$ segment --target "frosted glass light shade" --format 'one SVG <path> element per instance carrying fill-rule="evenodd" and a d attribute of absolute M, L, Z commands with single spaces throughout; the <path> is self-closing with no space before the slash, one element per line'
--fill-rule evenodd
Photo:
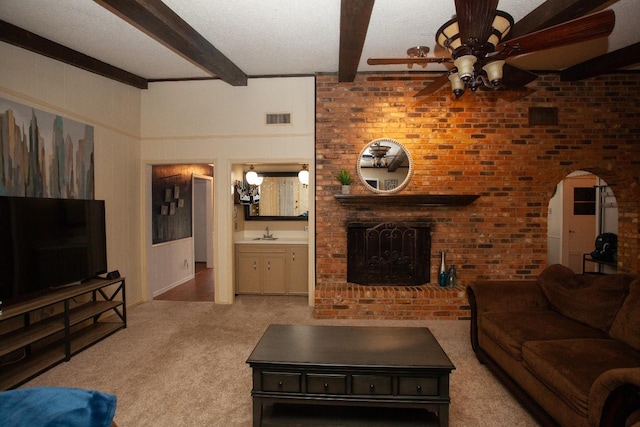
<path fill-rule="evenodd" d="M 458 98 L 464 93 L 465 89 L 465 84 L 460 78 L 458 73 L 451 73 L 448 78 L 450 81 L 452 86 L 452 90 L 457 99 Z"/>
<path fill-rule="evenodd" d="M 498 60 L 489 63 L 484 66 L 483 69 L 487 74 L 488 79 L 493 86 L 498 86 L 503 76 L 503 68 L 505 61 L 503 60 Z"/>
<path fill-rule="evenodd" d="M 477 60 L 477 57 L 470 55 L 465 55 L 458 58 L 454 61 L 454 65 L 458 70 L 459 77 L 464 81 L 469 79 L 473 76 L 474 72 L 474 65 Z"/>
<path fill-rule="evenodd" d="M 260 185 L 262 182 L 262 178 L 258 176 L 257 171 L 256 173 L 254 169 L 252 164 L 249 171 L 245 174 L 245 176 L 246 182 L 250 185 Z"/>
<path fill-rule="evenodd" d="M 309 183 L 309 171 L 305 169 L 298 171 L 298 176 L 300 183 L 304 185 L 308 185 Z"/>

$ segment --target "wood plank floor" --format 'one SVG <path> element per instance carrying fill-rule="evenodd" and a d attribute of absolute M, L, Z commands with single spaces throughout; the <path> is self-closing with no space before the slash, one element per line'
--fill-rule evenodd
<path fill-rule="evenodd" d="M 177 301 L 214 301 L 214 278 L 213 269 L 207 268 L 205 263 L 196 263 L 195 268 L 195 274 L 194 278 L 186 282 L 155 297 L 154 300 Z"/>

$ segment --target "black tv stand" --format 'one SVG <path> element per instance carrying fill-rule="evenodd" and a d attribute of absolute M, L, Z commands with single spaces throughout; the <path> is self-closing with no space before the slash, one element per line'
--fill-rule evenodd
<path fill-rule="evenodd" d="M 15 388 L 59 363 L 70 360 L 72 356 L 121 329 L 126 328 L 125 277 L 110 280 L 97 278 L 72 286 L 59 288 L 40 296 L 5 307 L 0 315 L 0 390 Z"/>

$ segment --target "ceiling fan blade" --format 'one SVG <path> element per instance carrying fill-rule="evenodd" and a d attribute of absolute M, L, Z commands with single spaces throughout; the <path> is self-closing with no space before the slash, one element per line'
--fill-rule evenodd
<path fill-rule="evenodd" d="M 640 62 L 640 42 L 628 46 L 617 50 L 597 57 L 579 64 L 575 65 L 564 70 L 560 74 L 560 81 L 575 81 L 608 73 Z"/>
<path fill-rule="evenodd" d="M 523 36 L 511 39 L 501 44 L 503 50 L 491 58 L 496 59 L 504 59 L 509 56 L 513 57 L 519 55 L 572 44 L 597 38 L 607 36 L 611 33 L 615 24 L 615 14 L 611 9 L 600 12 L 576 19 Z"/>
<path fill-rule="evenodd" d="M 438 63 L 449 62 L 453 61 L 449 58 L 422 57 L 416 57 L 414 58 L 370 58 L 367 60 L 367 64 L 372 65 L 382 65 L 405 64 L 421 64 Z"/>
<path fill-rule="evenodd" d="M 516 67 L 509 64 L 504 64 L 503 69 L 503 74 L 502 85 L 508 88 L 520 88 L 533 81 L 537 79 L 539 76 L 533 73 Z"/>
<path fill-rule="evenodd" d="M 434 93 L 447 83 L 448 83 L 448 74 L 444 74 L 437 78 L 430 84 L 418 92 L 413 95 L 415 97 L 419 97 L 429 95 Z"/>
<path fill-rule="evenodd" d="M 511 30 L 508 37 L 513 38 L 518 37 L 555 25 L 583 16 L 611 0 L 547 0 L 516 23 Z"/>
<path fill-rule="evenodd" d="M 464 45 L 469 39 L 476 39 L 482 42 L 487 40 L 491 31 L 491 25 L 495 16 L 498 3 L 498 0 L 455 0 L 456 11 L 461 40 Z"/>

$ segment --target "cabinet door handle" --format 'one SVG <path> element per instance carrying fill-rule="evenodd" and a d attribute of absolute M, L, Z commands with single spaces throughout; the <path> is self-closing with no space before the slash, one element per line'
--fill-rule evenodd
<path fill-rule="evenodd" d="M 292 260 L 295 261 L 295 252 L 293 252 L 292 255 Z"/>
<path fill-rule="evenodd" d="M 267 264 L 268 271 L 269 270 L 271 269 L 271 265 L 270 260 Z"/>
<path fill-rule="evenodd" d="M 253 263 L 253 268 L 255 271 L 257 267 L 256 262 L 255 260 Z"/>

